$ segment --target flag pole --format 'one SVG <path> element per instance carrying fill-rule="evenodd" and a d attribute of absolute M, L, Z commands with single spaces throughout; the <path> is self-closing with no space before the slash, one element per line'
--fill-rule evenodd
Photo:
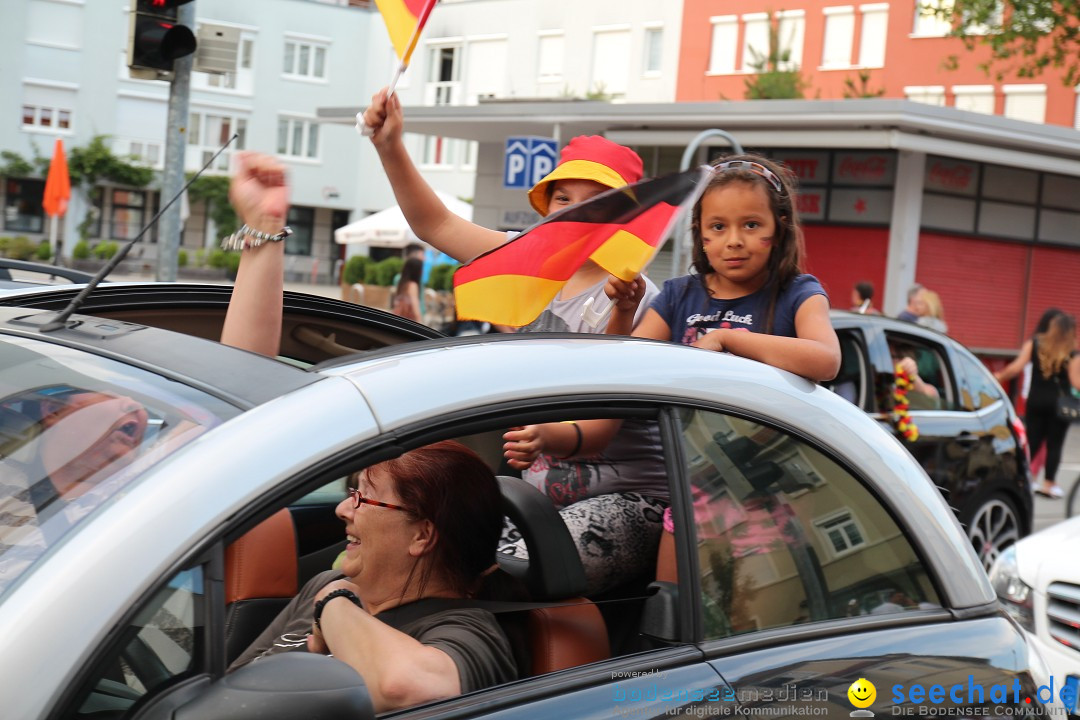
<path fill-rule="evenodd" d="M 387 101 L 391 98 L 401 77 L 408 66 L 419 39 L 420 35 L 437 0 L 428 0 L 419 17 L 415 28 L 406 49 L 391 78 L 386 95 Z M 370 137 L 375 130 L 362 121 L 362 112 L 357 114 L 357 130 L 364 136 Z"/>

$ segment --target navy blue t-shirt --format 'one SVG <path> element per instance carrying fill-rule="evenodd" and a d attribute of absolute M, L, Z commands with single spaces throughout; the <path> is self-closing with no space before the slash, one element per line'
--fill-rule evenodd
<path fill-rule="evenodd" d="M 765 287 L 746 296 L 732 299 L 717 299 L 710 297 L 698 274 L 674 278 L 665 282 L 659 296 L 654 299 L 651 306 L 664 320 L 671 329 L 671 341 L 689 345 L 711 330 L 721 328 L 744 329 L 760 333 L 766 333 L 769 296 Z M 795 316 L 802 303 L 815 294 L 828 297 L 819 281 L 813 275 L 803 274 L 796 277 L 777 299 L 772 334 L 777 336 L 796 337 Z"/>

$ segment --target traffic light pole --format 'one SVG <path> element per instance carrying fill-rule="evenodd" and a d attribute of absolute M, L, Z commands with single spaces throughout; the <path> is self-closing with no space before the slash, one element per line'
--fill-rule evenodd
<path fill-rule="evenodd" d="M 189 115 L 190 93 L 190 82 L 194 56 L 190 54 L 174 60 L 168 107 L 168 122 L 165 148 L 164 173 L 161 198 L 171 197 L 178 193 L 185 183 L 184 170 L 186 151 L 186 132 Z M 181 203 L 176 203 L 162 215 L 159 226 L 156 280 L 169 282 L 176 281 L 181 231 Z M 178 7 L 177 24 L 191 27 L 195 27 L 195 6 L 193 1 Z"/>

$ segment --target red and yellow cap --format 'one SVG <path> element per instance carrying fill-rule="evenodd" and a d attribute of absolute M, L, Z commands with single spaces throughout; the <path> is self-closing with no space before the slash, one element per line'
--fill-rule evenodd
<path fill-rule="evenodd" d="M 610 188 L 618 188 L 641 181 L 643 173 L 643 162 L 636 152 L 600 136 L 576 136 L 562 148 L 559 163 L 554 170 L 537 183 L 528 193 L 530 204 L 542 216 L 547 216 L 549 199 L 547 192 L 549 184 L 563 179 L 595 181 Z"/>

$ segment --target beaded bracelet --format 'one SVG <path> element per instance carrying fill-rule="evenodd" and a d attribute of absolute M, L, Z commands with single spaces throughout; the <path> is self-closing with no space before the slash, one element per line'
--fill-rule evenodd
<path fill-rule="evenodd" d="M 278 234 L 270 234 L 250 228 L 247 224 L 243 224 L 237 231 L 222 240 L 221 248 L 225 250 L 242 250 L 248 248 L 257 247 L 267 242 L 280 242 L 293 234 L 291 228 L 286 225 Z"/>

